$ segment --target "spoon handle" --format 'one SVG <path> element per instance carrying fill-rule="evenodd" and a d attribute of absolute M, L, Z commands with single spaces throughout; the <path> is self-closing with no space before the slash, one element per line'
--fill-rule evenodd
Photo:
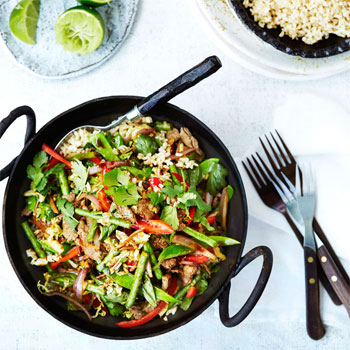
<path fill-rule="evenodd" d="M 200 63 L 184 73 L 140 102 L 137 107 L 141 115 L 145 115 L 157 104 L 161 102 L 166 102 L 191 87 L 195 85 L 202 80 L 216 72 L 222 65 L 218 57 L 214 56 L 210 56 Z"/>

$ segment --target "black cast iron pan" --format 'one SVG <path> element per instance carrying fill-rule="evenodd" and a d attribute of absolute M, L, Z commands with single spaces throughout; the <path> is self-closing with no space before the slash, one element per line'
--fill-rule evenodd
<path fill-rule="evenodd" d="M 232 6 L 241 22 L 251 31 L 260 38 L 275 48 L 289 55 L 298 56 L 305 58 L 321 58 L 336 55 L 348 51 L 350 48 L 350 39 L 340 37 L 332 34 L 326 39 L 324 39 L 312 45 L 308 45 L 301 40 L 292 39 L 286 35 L 282 37 L 278 36 L 281 32 L 280 28 L 273 29 L 263 28 L 255 21 L 249 9 L 244 7 L 243 0 L 228 0 L 228 4 Z"/>
<path fill-rule="evenodd" d="M 29 182 L 26 178 L 26 167 L 44 143 L 54 147 L 61 138 L 72 129 L 87 123 L 95 125 L 106 125 L 129 110 L 141 101 L 142 97 L 126 96 L 114 96 L 96 99 L 77 106 L 57 116 L 35 133 L 35 114 L 31 108 L 25 106 L 17 108 L 1 122 L 0 137 L 14 120 L 21 116 L 27 116 L 27 129 L 24 148 L 13 165 L 2 171 L 2 177 L 9 176 L 4 198 L 3 211 L 3 233 L 8 257 L 19 279 L 26 290 L 41 307 L 61 322 L 79 331 L 95 336 L 113 339 L 135 339 L 154 336 L 167 332 L 183 325 L 198 316 L 218 298 L 220 303 L 220 319 L 226 327 L 235 326 L 247 317 L 259 299 L 267 283 L 272 267 L 272 254 L 269 248 L 262 246 L 255 248 L 242 257 L 247 231 L 247 221 L 248 217 L 245 193 L 239 172 L 228 150 L 216 135 L 204 124 L 188 112 L 168 103 L 155 107 L 150 114 L 155 120 L 166 120 L 178 127 L 185 126 L 189 128 L 200 143 L 201 147 L 208 157 L 219 157 L 224 166 L 229 170 L 229 183 L 235 188 L 235 194 L 229 204 L 228 231 L 230 236 L 240 241 L 241 245 L 228 247 L 225 253 L 227 257 L 226 261 L 222 262 L 220 270 L 211 278 L 208 289 L 201 297 L 197 298 L 187 313 L 180 310 L 166 322 L 158 318 L 142 326 L 128 329 L 115 326 L 116 318 L 110 317 L 99 318 L 89 322 L 81 312 L 67 312 L 65 302 L 59 299 L 47 297 L 39 293 L 36 282 L 42 278 L 43 269 L 31 265 L 25 253 L 30 246 L 20 226 L 22 221 L 21 212 L 25 204 L 23 193 L 29 187 Z M 256 286 L 239 312 L 230 319 L 228 310 L 230 282 L 245 266 L 262 254 L 263 264 Z"/>

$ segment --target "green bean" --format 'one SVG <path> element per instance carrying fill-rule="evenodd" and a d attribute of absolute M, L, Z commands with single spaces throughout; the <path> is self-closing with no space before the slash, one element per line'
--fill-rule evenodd
<path fill-rule="evenodd" d="M 214 240 L 220 245 L 226 245 L 224 246 L 235 245 L 240 244 L 240 242 L 236 240 L 229 237 L 221 236 L 207 236 L 210 238 Z"/>
<path fill-rule="evenodd" d="M 162 300 L 168 302 L 174 303 L 179 302 L 179 300 L 169 294 L 165 291 L 157 287 L 154 287 L 155 291 L 156 299 L 158 300 Z"/>
<path fill-rule="evenodd" d="M 99 153 L 108 161 L 113 161 L 118 159 L 118 156 L 113 153 L 113 149 L 111 145 L 106 137 L 103 133 L 98 133 L 91 136 L 90 137 L 89 142 L 91 142 Z"/>
<path fill-rule="evenodd" d="M 58 254 L 58 252 L 54 249 L 52 248 L 47 244 L 40 240 L 38 240 L 38 241 L 44 250 L 48 251 L 49 252 L 54 254 Z"/>
<path fill-rule="evenodd" d="M 68 182 L 64 169 L 61 169 L 58 173 L 57 175 L 61 190 L 63 195 L 68 195 L 70 193 L 70 189 L 69 188 Z"/>
<path fill-rule="evenodd" d="M 160 267 L 159 266 L 151 245 L 148 241 L 144 245 L 144 249 L 149 255 L 152 266 L 152 268 L 156 278 L 159 280 L 161 280 L 163 275 Z"/>
<path fill-rule="evenodd" d="M 86 238 L 87 241 L 90 242 L 94 240 L 95 235 L 97 227 L 97 222 L 94 218 L 93 221 L 89 230 L 88 234 Z"/>
<path fill-rule="evenodd" d="M 46 258 L 46 254 L 42 248 L 40 244 L 34 234 L 29 225 L 27 221 L 26 221 L 21 224 L 21 225 L 25 233 L 32 245 L 35 251 L 39 258 Z M 48 272 L 52 273 L 54 271 L 53 270 L 49 264 L 46 264 Z"/>
<path fill-rule="evenodd" d="M 71 160 L 81 160 L 90 159 L 96 157 L 96 153 L 94 152 L 85 152 L 87 153 L 82 153 L 76 154 L 69 159 Z"/>
<path fill-rule="evenodd" d="M 118 148 L 123 145 L 124 145 L 124 142 L 122 137 L 120 133 L 118 133 L 114 138 L 113 142 L 114 142 L 117 147 Z"/>
<path fill-rule="evenodd" d="M 146 265 L 148 259 L 148 255 L 149 254 L 144 251 L 143 251 L 139 259 L 137 267 L 135 273 L 134 281 L 131 289 L 126 303 L 126 307 L 129 308 L 133 305 L 136 299 L 137 294 L 141 284 L 143 275 L 145 271 Z"/>
<path fill-rule="evenodd" d="M 101 272 L 103 270 L 105 266 L 112 258 L 118 254 L 119 254 L 119 251 L 115 250 L 117 249 L 113 247 L 105 257 L 96 267 L 97 270 Z"/>
<path fill-rule="evenodd" d="M 181 185 L 181 183 L 172 173 L 178 173 L 176 166 L 173 164 L 172 163 L 169 167 L 169 172 L 170 172 L 172 176 L 172 178 L 175 184 L 180 185 Z"/>
<path fill-rule="evenodd" d="M 190 236 L 198 240 L 207 244 L 212 247 L 214 247 L 218 245 L 216 241 L 208 236 L 191 228 L 189 227 L 187 227 L 182 231 L 188 234 Z"/>
<path fill-rule="evenodd" d="M 187 297 L 183 299 L 182 304 L 181 302 L 180 308 L 185 311 L 187 311 L 191 305 L 193 300 L 195 296 L 194 296 L 187 298 Z"/>
<path fill-rule="evenodd" d="M 86 291 L 97 294 L 104 296 L 105 295 L 105 291 L 104 289 L 93 284 L 87 284 L 86 288 L 85 289 Z"/>
<path fill-rule="evenodd" d="M 72 273 L 54 273 L 50 279 L 50 282 L 53 282 L 58 284 L 62 287 L 68 286 L 66 287 L 72 287 L 76 278 L 76 275 Z"/>
<path fill-rule="evenodd" d="M 96 220 L 99 220 L 103 218 L 102 213 L 98 212 L 89 212 L 89 211 L 78 208 L 76 208 L 75 211 L 75 213 L 81 216 L 89 217 Z M 120 226 L 126 228 L 130 228 L 131 225 L 130 222 L 120 219 L 118 219 L 114 217 L 110 217 L 109 220 L 109 222 L 115 225 Z"/>

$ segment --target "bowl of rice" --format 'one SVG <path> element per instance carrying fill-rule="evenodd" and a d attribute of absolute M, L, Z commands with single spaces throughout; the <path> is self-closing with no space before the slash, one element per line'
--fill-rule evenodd
<path fill-rule="evenodd" d="M 261 39 L 284 53 L 305 58 L 319 58 L 332 56 L 350 50 L 350 2 L 337 0 L 226 0 L 234 9 L 238 17 L 246 27 Z"/>

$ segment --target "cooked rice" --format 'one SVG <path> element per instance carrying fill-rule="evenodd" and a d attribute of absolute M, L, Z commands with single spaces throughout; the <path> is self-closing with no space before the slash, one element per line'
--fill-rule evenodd
<path fill-rule="evenodd" d="M 350 1 L 330 0 L 243 0 L 243 5 L 250 10 L 255 20 L 261 27 L 265 26 L 270 29 L 280 26 L 281 30 L 280 37 L 287 35 L 293 39 L 300 38 L 307 44 L 311 45 L 324 38 L 328 38 L 329 34 L 335 34 L 341 37 L 350 37 Z"/>
<path fill-rule="evenodd" d="M 59 151 L 63 154 L 63 156 L 68 158 L 72 156 L 73 155 L 84 152 L 84 146 L 88 141 L 91 134 L 87 129 L 81 128 L 77 130 L 76 130 L 60 147 Z"/>

